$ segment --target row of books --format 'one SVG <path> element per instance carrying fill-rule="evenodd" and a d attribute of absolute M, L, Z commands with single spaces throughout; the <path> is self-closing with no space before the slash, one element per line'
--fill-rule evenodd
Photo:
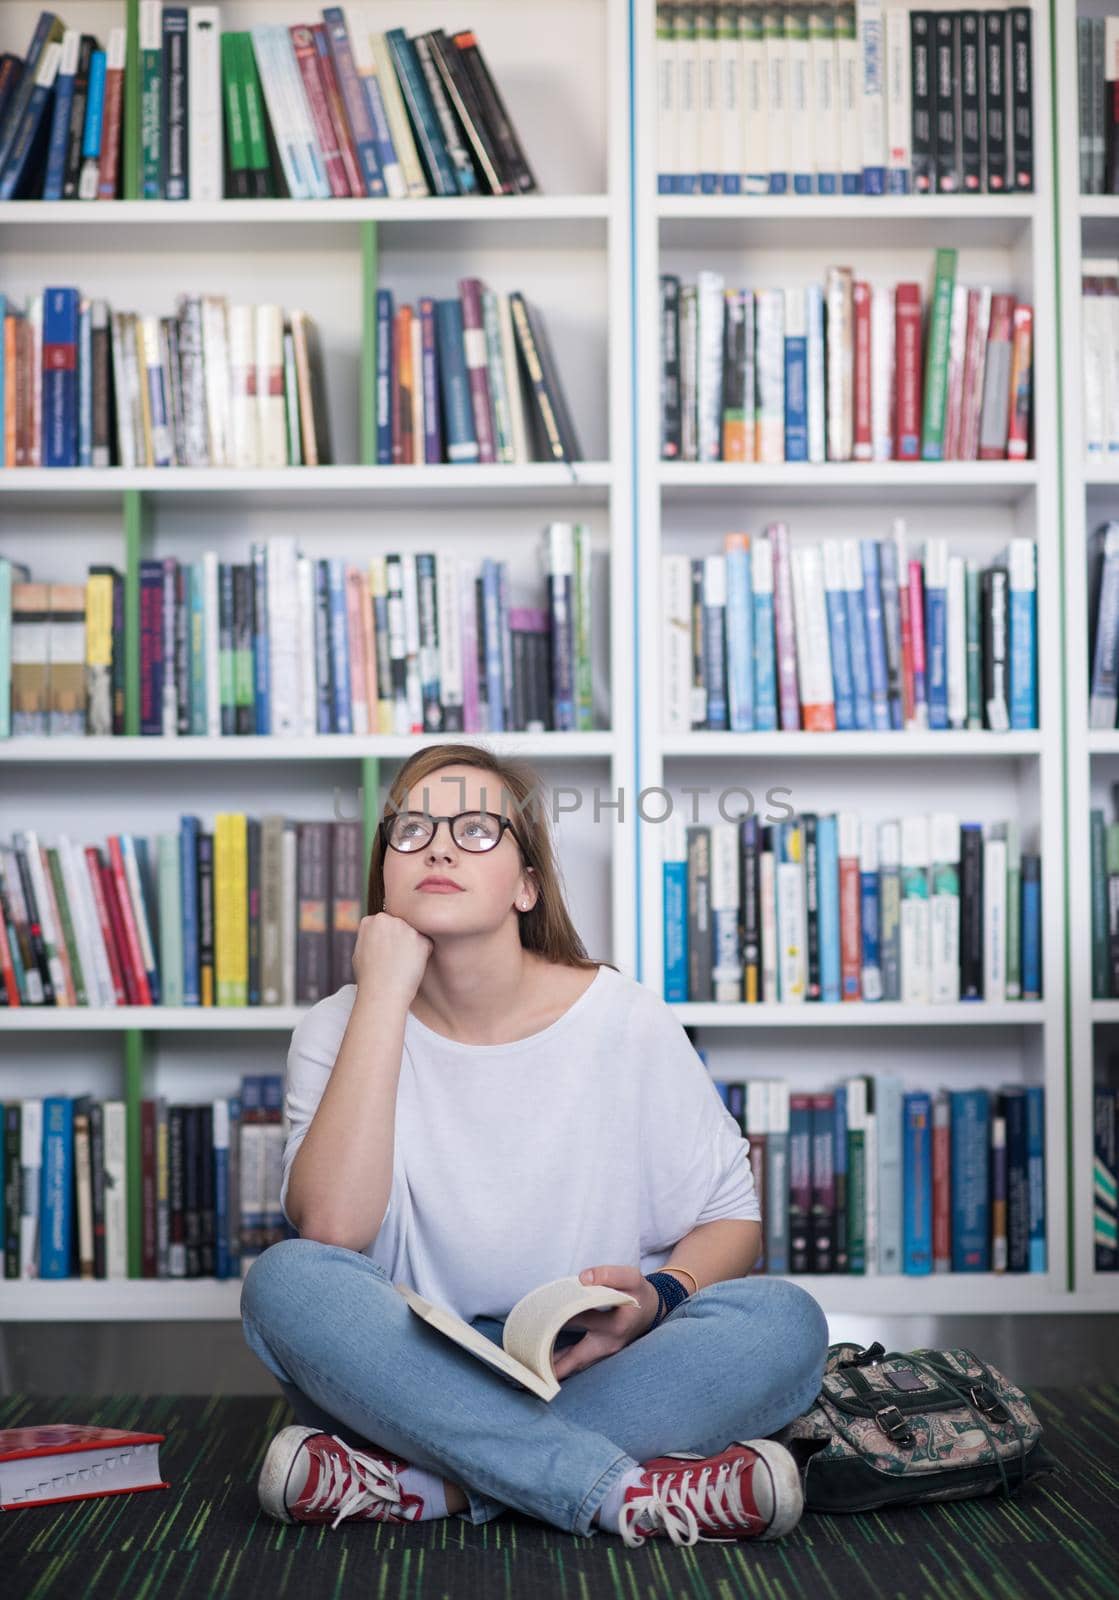
<path fill-rule="evenodd" d="M 1095 1271 L 1119 1272 L 1119 1089 L 1112 1087 L 1110 1082 L 1095 1083 L 1093 1090 L 1093 1234 Z M 1112 1074 L 1115 1066 L 1109 1064 Z"/>
<path fill-rule="evenodd" d="M 509 561 L 437 551 L 373 555 L 366 565 L 302 555 L 293 536 L 278 535 L 251 545 L 249 561 L 230 562 L 207 550 L 199 560 L 145 559 L 139 567 L 139 733 L 152 737 L 589 731 L 594 725 L 591 541 L 586 524 L 550 523 L 538 544 L 542 581 L 533 585 L 535 604 L 515 604 Z M 31 582 L 29 568 L 0 557 L 0 737 L 107 736 L 125 733 L 125 666 L 128 650 L 123 574 L 110 566 L 92 566 L 85 584 Z"/>
<path fill-rule="evenodd" d="M 245 31 L 223 31 L 217 4 L 179 5 L 140 0 L 137 54 L 141 142 L 140 199 L 422 197 L 533 193 L 537 180 L 473 30 L 432 30 L 410 37 L 400 27 L 379 33 L 349 22 L 342 7 L 322 8 L 321 20 L 307 24 L 258 23 Z M 106 50 L 93 33 L 67 27 L 54 12 L 43 11 L 23 59 L 10 52 L 0 59 L 0 199 L 94 200 L 122 198 L 122 128 L 127 94 L 127 28 L 110 28 Z"/>
<path fill-rule="evenodd" d="M 242 1278 L 255 1258 L 271 1244 L 296 1234 L 279 1207 L 285 1133 L 281 1074 L 243 1074 L 238 1093 L 204 1102 L 169 1102 L 164 1095 L 140 1101 L 140 1278 Z M 0 1193 L 3 1197 L 4 1279 L 128 1279 L 130 1222 L 128 1206 L 130 1168 L 125 1101 L 87 1095 L 12 1099 L 0 1106 Z"/>
<path fill-rule="evenodd" d="M 1119 998 L 1119 820 L 1107 821 L 1105 806 L 1092 806 L 1089 816 L 1091 902 L 1092 996 L 1099 999 Z M 1119 784 L 1111 784 L 1111 804 L 1113 817 L 1119 819 Z"/>
<path fill-rule="evenodd" d="M 47 846 L 33 829 L 15 833 L 0 854 L 0 1005 L 73 1007 L 158 1006 L 263 1006 L 311 1004 L 353 980 L 352 954 L 364 906 L 365 867 L 362 825 L 359 820 L 295 821 L 274 813 L 257 819 L 242 813 L 219 813 L 208 830 L 194 815 L 182 815 L 179 828 L 149 838 L 126 833 L 110 835 L 104 845 L 78 845 L 66 834 Z"/>
<path fill-rule="evenodd" d="M 1022 460 L 1031 455 L 1033 307 L 986 287 L 971 289 L 956 280 L 956 250 L 937 250 L 934 286 L 923 318 L 920 284 L 874 285 L 857 279 L 849 267 L 829 267 L 825 284 L 769 289 L 727 289 L 722 272 L 701 271 L 692 286 L 670 273 L 661 277 L 661 458 L 666 460 L 758 462 Z"/>
<path fill-rule="evenodd" d="M 948 1272 L 1046 1272 L 1045 1090 L 1033 1085 L 908 1092 L 900 1076 L 853 1075 L 831 1090 L 809 1093 L 792 1091 L 787 1080 L 765 1079 L 715 1084 L 751 1144 L 748 1153 L 763 1216 L 764 1254 L 753 1270 L 773 1274 L 925 1274 Z"/>
<path fill-rule="evenodd" d="M 1119 192 L 1119 143 L 1114 95 L 1114 64 L 1119 43 L 1119 16 L 1077 16 L 1077 46 L 1079 185 L 1081 194 L 1111 194 Z"/>
<path fill-rule="evenodd" d="M 673 814 L 663 822 L 664 998 L 670 1002 L 822 1004 L 893 1001 L 916 1005 L 1039 999 L 1042 993 L 1040 856 L 1023 850 L 1016 821 L 963 821 L 950 811 L 878 821 L 851 811 L 797 813 L 788 802 L 786 789 L 769 790 L 766 820 L 752 810 L 731 821 L 692 824 Z"/>
<path fill-rule="evenodd" d="M 1116 727 L 1119 710 L 1119 522 L 1107 521 L 1088 537 L 1088 654 L 1090 673 L 1089 728 L 1093 730 L 1109 730 Z"/>
<path fill-rule="evenodd" d="M 1081 319 L 1083 378 L 1083 422 L 1085 458 L 1090 463 L 1119 460 L 1119 257 L 1082 259 L 1081 300 Z"/>
<path fill-rule="evenodd" d="M 1038 727 L 1036 549 L 1032 540 L 1014 537 L 991 565 L 950 553 L 946 537 L 924 540 L 924 562 L 907 554 L 904 522 L 897 518 L 890 539 L 848 538 L 793 545 L 786 523 L 771 523 L 763 535 L 726 534 L 722 551 L 704 556 L 662 555 L 662 685 L 665 731 L 765 731 L 1018 730 Z"/>
<path fill-rule="evenodd" d="M 895 194 L 1032 192 L 1034 185 L 1034 135 L 1032 101 L 1032 9 L 1027 5 L 987 9 L 909 9 L 878 0 L 784 4 L 657 0 L 658 189 L 661 194 Z"/>
<path fill-rule="evenodd" d="M 323 365 L 314 321 L 300 308 L 232 303 L 226 295 L 179 295 L 172 316 L 119 311 L 73 287 L 50 287 L 19 306 L 0 293 L 0 424 L 4 465 L 19 467 L 190 466 L 275 467 L 328 464 L 332 457 Z M 376 401 L 379 463 L 573 461 L 581 452 L 541 316 L 518 291 L 497 294 L 475 278 L 461 280 L 459 298 L 427 299 L 395 310 L 391 290 L 378 291 Z"/>

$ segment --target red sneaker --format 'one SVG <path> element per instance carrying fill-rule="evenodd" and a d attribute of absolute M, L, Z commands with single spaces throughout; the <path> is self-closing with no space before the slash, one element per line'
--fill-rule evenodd
<path fill-rule="evenodd" d="M 677 1546 L 751 1538 L 774 1539 L 790 1531 L 799 1520 L 803 1509 L 803 1494 L 797 1464 L 788 1449 L 770 1438 L 734 1442 L 716 1456 L 703 1457 L 691 1452 L 671 1452 L 641 1464 L 647 1483 L 627 1489 L 620 1516 L 621 1535 L 626 1545 L 637 1548 L 650 1535 L 665 1535 Z"/>
<path fill-rule="evenodd" d="M 288 1425 L 272 1439 L 258 1478 L 258 1496 L 264 1511 L 281 1522 L 330 1522 L 335 1529 L 343 1518 L 398 1523 L 421 1518 L 425 1504 L 421 1495 L 402 1493 L 397 1474 L 409 1464 L 384 1452 L 366 1452 L 352 1448 L 337 1437 L 307 1426 Z"/>

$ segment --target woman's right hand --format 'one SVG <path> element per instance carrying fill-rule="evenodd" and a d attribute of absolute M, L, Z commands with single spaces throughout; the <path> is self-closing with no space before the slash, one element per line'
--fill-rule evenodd
<path fill-rule="evenodd" d="M 352 960 L 358 991 L 375 990 L 379 997 L 389 997 L 403 1001 L 405 1009 L 409 1007 L 418 989 L 434 946 L 433 942 L 403 919 L 384 911 L 361 918 Z"/>

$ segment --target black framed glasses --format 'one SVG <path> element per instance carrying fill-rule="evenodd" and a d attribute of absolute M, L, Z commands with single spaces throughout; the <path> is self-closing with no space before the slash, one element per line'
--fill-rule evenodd
<path fill-rule="evenodd" d="M 511 832 L 524 853 L 524 846 L 508 818 L 489 811 L 468 811 L 452 816 L 437 817 L 423 811 L 404 811 L 382 819 L 379 825 L 385 844 L 401 853 L 411 853 L 424 849 L 434 836 L 439 822 L 447 821 L 453 840 L 459 847 L 473 853 L 484 853 L 493 849 L 499 844 L 506 828 Z"/>

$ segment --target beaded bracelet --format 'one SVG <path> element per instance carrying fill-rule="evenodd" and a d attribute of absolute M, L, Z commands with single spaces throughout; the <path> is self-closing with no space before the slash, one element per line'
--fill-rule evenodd
<path fill-rule="evenodd" d="M 668 1314 L 691 1295 L 682 1282 L 672 1274 L 663 1270 L 644 1275 L 657 1291 L 659 1303 L 657 1315 L 647 1332 L 660 1325 Z"/>

